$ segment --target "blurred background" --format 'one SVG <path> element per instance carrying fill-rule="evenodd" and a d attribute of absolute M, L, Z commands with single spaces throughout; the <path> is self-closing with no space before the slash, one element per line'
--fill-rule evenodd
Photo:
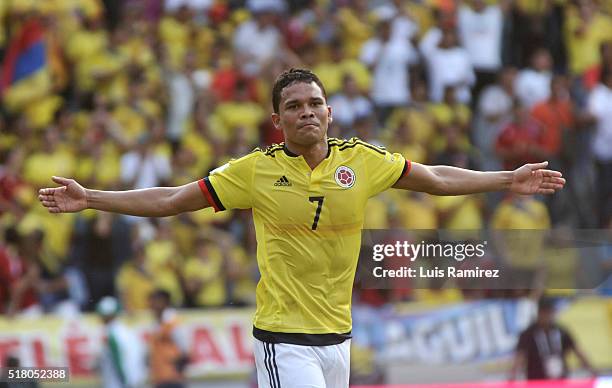
<path fill-rule="evenodd" d="M 371 0 L 0 0 L 0 365 L 69 366 L 73 386 L 115 386 L 108 365 L 138 372 L 131 386 L 144 386 L 167 360 L 152 357 L 157 346 L 182 356 L 174 371 L 193 386 L 255 387 L 250 332 L 257 272 L 255 238 L 249 211 L 213 213 L 212 209 L 165 219 L 147 219 L 87 211 L 77 214 L 49 215 L 36 199 L 38 188 L 52 186 L 51 175 L 71 177 L 90 189 L 120 190 L 182 184 L 205 177 L 210 170 L 253 149 L 284 141 L 271 124 L 271 89 L 276 75 L 290 67 L 310 67 L 323 81 L 334 116 L 329 136 L 359 138 L 401 153 L 412 161 L 488 170 L 511 169 L 529 162 L 547 160 L 569 180 L 564 191 L 549 197 L 510 196 L 503 193 L 443 198 L 392 190 L 369 200 L 366 229 L 548 230 L 558 239 L 532 238 L 507 258 L 530 281 L 522 289 L 501 293 L 448 290 L 435 283 L 417 289 L 400 284 L 390 290 L 355 289 L 352 370 L 353 384 L 418 384 L 507 381 L 520 335 L 537 316 L 537 299 L 552 299 L 556 317 L 591 364 L 589 369 L 570 357 L 571 377 L 589 379 L 593 368 L 602 376 L 612 370 L 612 0 Z M 601 243 L 589 251 L 560 249 L 579 229 L 598 230 Z M 599 280 L 597 288 L 580 286 L 585 254 Z M 563 264 L 542 272 L 542 262 L 564 256 Z M 109 351 L 109 338 L 118 344 L 124 359 Z"/>

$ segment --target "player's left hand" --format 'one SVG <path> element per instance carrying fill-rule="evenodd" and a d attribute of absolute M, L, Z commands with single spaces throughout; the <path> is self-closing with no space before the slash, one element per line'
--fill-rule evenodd
<path fill-rule="evenodd" d="M 561 172 L 552 170 L 544 169 L 548 166 L 548 162 L 540 162 L 542 163 L 526 164 L 513 171 L 513 179 L 509 190 L 518 194 L 528 195 L 533 194 L 553 194 L 564 187 L 566 181 L 562 176 Z"/>

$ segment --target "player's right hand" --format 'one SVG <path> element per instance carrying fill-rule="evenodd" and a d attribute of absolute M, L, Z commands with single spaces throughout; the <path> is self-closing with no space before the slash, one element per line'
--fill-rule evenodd
<path fill-rule="evenodd" d="M 50 213 L 58 213 L 77 212 L 87 208 L 87 202 L 86 191 L 76 180 L 53 176 L 52 179 L 56 183 L 61 185 L 60 187 L 52 188 L 46 188 L 40 189 L 38 198 L 42 205 L 46 207 Z"/>

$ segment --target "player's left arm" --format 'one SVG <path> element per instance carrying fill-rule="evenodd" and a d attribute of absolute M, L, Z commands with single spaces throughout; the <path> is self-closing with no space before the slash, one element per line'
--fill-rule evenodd
<path fill-rule="evenodd" d="M 413 162 L 409 173 L 398 180 L 393 187 L 401 189 L 424 192 L 436 195 L 461 195 L 504 190 L 508 190 L 518 194 L 528 195 L 533 194 L 552 194 L 564 187 L 565 181 L 560 172 L 546 169 L 548 162 L 540 162 L 542 163 L 526 164 L 512 171 L 483 172 L 448 166 L 429 166 Z"/>
<path fill-rule="evenodd" d="M 584 368 L 587 369 L 592 376 L 597 376 L 597 372 L 594 367 L 593 367 L 584 353 L 580 348 L 574 347 L 574 352 Z"/>
<path fill-rule="evenodd" d="M 582 365 L 582 367 L 589 371 L 592 376 L 598 376 L 596 371 L 589 361 L 587 357 L 580 347 L 579 348 L 577 344 L 573 337 L 567 332 L 564 329 L 562 332 L 563 340 L 567 345 L 575 354 L 578 359 Z"/>

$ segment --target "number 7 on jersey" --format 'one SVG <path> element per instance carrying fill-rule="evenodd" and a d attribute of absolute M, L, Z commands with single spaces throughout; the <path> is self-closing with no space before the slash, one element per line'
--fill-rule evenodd
<path fill-rule="evenodd" d="M 318 223 L 323 204 L 324 198 L 323 196 L 318 196 L 316 197 L 309 197 L 309 201 L 312 202 L 318 202 L 318 204 L 315 215 L 313 223 L 311 229 L 316 231 Z"/>

